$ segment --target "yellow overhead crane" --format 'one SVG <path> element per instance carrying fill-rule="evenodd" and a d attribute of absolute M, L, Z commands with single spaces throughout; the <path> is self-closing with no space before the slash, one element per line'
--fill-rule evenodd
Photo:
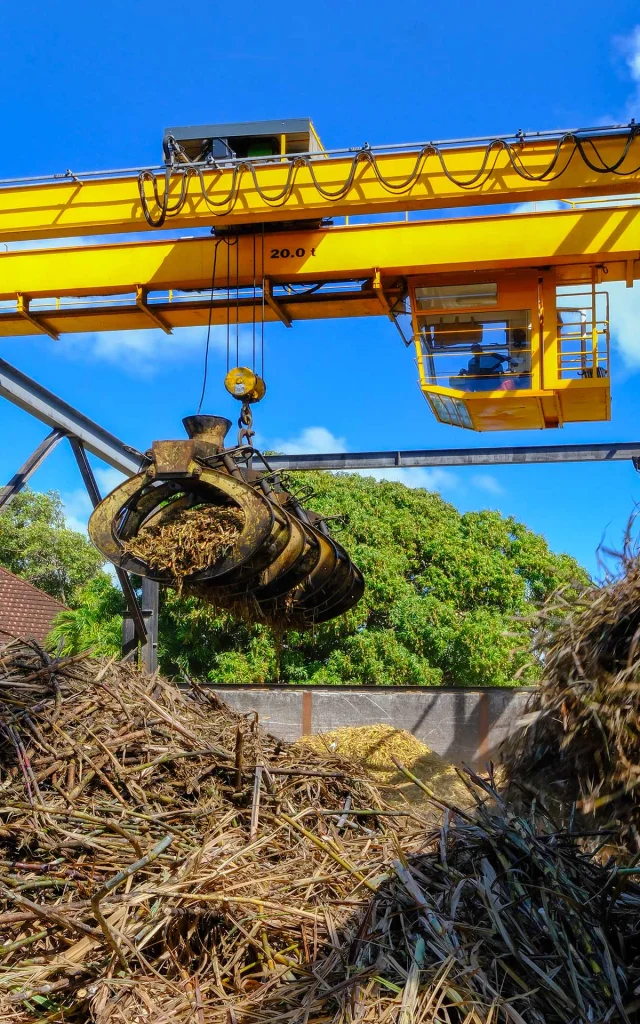
<path fill-rule="evenodd" d="M 309 120 L 170 129 L 165 133 L 164 166 L 0 183 L 0 265 L 0 336 L 151 328 L 268 321 L 382 315 L 394 321 L 415 351 L 421 389 L 439 421 L 477 430 L 541 428 L 610 418 L 609 309 L 603 282 L 622 280 L 630 287 L 640 274 L 640 128 L 635 125 L 485 139 L 328 152 L 323 150 Z M 420 220 L 409 218 L 409 211 L 432 211 L 563 199 L 562 209 Z M 123 234 L 105 244 L 11 250 L 11 241 Z M 213 227 L 213 236 L 153 239 L 154 231 Z M 349 222 L 356 214 L 373 218 L 369 223 Z M 404 219 L 382 221 L 377 215 L 391 213 Z M 345 216 L 344 225 L 324 220 Z"/>

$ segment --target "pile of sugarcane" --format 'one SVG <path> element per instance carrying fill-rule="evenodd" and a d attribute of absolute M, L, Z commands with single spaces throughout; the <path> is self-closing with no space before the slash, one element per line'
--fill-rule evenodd
<path fill-rule="evenodd" d="M 519 817 L 501 804 L 492 781 L 469 774 L 468 809 L 431 795 L 441 826 L 410 805 L 388 804 L 358 764 L 278 742 L 264 732 L 253 715 L 239 715 L 195 683 L 188 691 L 114 661 L 50 657 L 35 644 L 16 642 L 0 650 L 0 1021 L 21 1024 L 38 1021 L 198 1024 L 323 1024 L 362 1021 L 445 1024 L 574 1024 L 579 1021 L 633 1021 L 638 1012 L 640 891 L 631 873 L 596 862 L 581 850 L 579 835 L 555 832 L 547 819 Z M 429 796 L 429 787 L 415 775 L 415 785 Z M 398 771 L 409 781 L 412 773 L 398 761 Z"/>
<path fill-rule="evenodd" d="M 246 1021 L 333 1022 L 361 1021 L 403 1024 L 573 1024 L 598 1021 L 635 1022 L 640 1014 L 640 888 L 625 869 L 607 868 L 580 852 L 577 833 L 557 832 L 542 813 L 535 824 L 512 813 L 499 796 L 494 784 L 469 773 L 490 801 L 477 806 L 473 816 L 459 809 L 446 814 L 440 831 L 430 839 L 426 852 L 411 856 L 402 846 L 369 905 L 355 917 L 339 945 L 313 966 L 313 974 L 272 992 L 258 1014 L 245 1017 Z"/>
<path fill-rule="evenodd" d="M 307 964 L 321 957 L 378 882 L 394 850 L 395 824 L 403 813 L 388 809 L 363 771 L 352 765 L 330 765 L 312 752 L 297 753 L 263 733 L 254 715 L 240 716 L 196 685 L 187 693 L 156 677 L 145 677 L 126 665 L 80 657 L 52 659 L 34 644 L 15 643 L 0 650 L 0 1020 L 29 1021 L 62 1014 L 65 1020 L 228 1021 L 227 1008 L 258 1005 L 266 992 L 307 972 Z M 409 808 L 403 818 L 407 841 L 425 830 Z"/>
<path fill-rule="evenodd" d="M 514 791 L 538 793 L 562 819 L 575 801 L 579 816 L 595 814 L 599 823 L 610 819 L 620 824 L 622 847 L 632 854 L 640 853 L 638 787 L 640 780 L 640 558 L 629 543 L 620 559 L 620 571 L 601 586 L 590 586 L 569 603 L 556 596 L 540 614 L 535 642 L 543 667 L 543 677 L 521 721 L 521 728 L 509 741 L 503 753 Z"/>

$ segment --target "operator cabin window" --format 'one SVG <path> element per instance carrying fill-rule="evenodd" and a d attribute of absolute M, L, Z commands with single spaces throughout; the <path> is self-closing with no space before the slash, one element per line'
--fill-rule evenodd
<path fill-rule="evenodd" d="M 417 316 L 427 377 L 430 384 L 463 391 L 522 390 L 531 388 L 531 315 L 529 310 L 502 310 L 486 311 L 474 309 L 474 313 L 431 313 L 420 311 Z"/>
<path fill-rule="evenodd" d="M 474 284 L 465 284 L 428 286 L 416 288 L 416 303 L 418 311 L 427 310 L 434 310 L 496 307 L 498 299 L 497 283 Z"/>

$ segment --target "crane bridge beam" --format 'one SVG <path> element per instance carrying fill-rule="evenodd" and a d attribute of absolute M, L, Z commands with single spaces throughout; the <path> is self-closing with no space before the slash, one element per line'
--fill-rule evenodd
<path fill-rule="evenodd" d="M 16 304 L 0 310 L 0 336 L 154 327 L 161 323 L 164 330 L 207 323 L 210 305 L 213 324 L 225 321 L 229 304 L 227 289 L 231 287 L 234 320 L 277 319 L 272 305 L 253 292 L 253 284 L 265 278 L 270 294 L 274 285 L 281 290 L 274 298 L 287 320 L 387 314 L 405 293 L 404 278 L 413 275 L 523 267 L 555 267 L 558 284 L 591 282 L 591 267 L 600 265 L 602 281 L 626 280 L 629 285 L 640 276 L 640 205 L 472 218 L 351 225 L 321 229 L 279 232 L 268 235 L 263 249 L 254 236 L 203 238 L 113 242 L 109 244 L 0 252 L 0 300 Z M 309 291 L 302 286 L 318 283 L 331 286 Z M 235 287 L 246 290 L 237 300 Z"/>
<path fill-rule="evenodd" d="M 146 181 L 129 172 L 105 172 L 83 175 L 68 174 L 29 183 L 0 182 L 0 241 L 153 231 L 155 226 L 182 228 L 216 225 L 231 226 L 350 215 L 391 213 L 605 195 L 637 194 L 640 136 L 630 128 L 601 134 L 573 132 L 558 138 L 530 137 L 479 145 L 426 146 L 386 151 L 366 150 L 270 160 L 232 161 L 216 166 L 161 168 L 146 173 Z M 166 198 L 167 216 L 161 217 Z"/>

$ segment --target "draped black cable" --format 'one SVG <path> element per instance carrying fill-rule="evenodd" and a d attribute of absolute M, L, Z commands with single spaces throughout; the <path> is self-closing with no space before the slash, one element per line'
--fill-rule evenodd
<path fill-rule="evenodd" d="M 218 246 L 223 239 L 219 238 L 214 241 L 214 250 L 212 271 L 209 309 L 204 360 L 202 389 L 200 399 L 197 410 L 197 414 L 200 414 L 204 400 L 207 385 L 210 339 L 212 319 L 213 299 L 215 284 Z"/>
<path fill-rule="evenodd" d="M 318 181 L 314 162 L 307 156 L 298 156 L 290 159 L 286 180 L 282 188 L 270 195 L 260 186 L 254 162 L 240 161 L 233 166 L 229 191 L 217 200 L 208 193 L 202 169 L 196 165 L 175 169 L 168 167 L 164 174 L 164 190 L 161 197 L 158 186 L 159 176 L 150 170 L 141 171 L 138 178 L 138 187 L 144 216 L 152 227 L 161 227 L 167 217 L 179 215 L 187 200 L 190 180 L 195 177 L 199 181 L 201 196 L 207 207 L 216 216 L 228 216 L 234 209 L 240 196 L 243 176 L 249 175 L 256 193 L 268 207 L 275 209 L 282 207 L 292 197 L 300 169 L 306 168 L 319 196 L 331 203 L 345 199 L 353 188 L 359 164 L 368 164 L 380 186 L 391 195 L 402 196 L 409 194 L 424 172 L 428 158 L 435 158 L 442 173 L 456 187 L 468 191 L 482 188 L 491 177 L 500 153 L 506 153 L 510 167 L 522 179 L 532 183 L 553 182 L 560 178 L 575 159 L 579 157 L 594 174 L 611 174 L 621 177 L 635 177 L 640 171 L 640 163 L 633 167 L 620 170 L 640 132 L 640 126 L 633 124 L 629 128 L 622 151 L 617 159 L 608 165 L 601 154 L 595 139 L 567 131 L 557 139 L 555 149 L 546 167 L 537 173 L 526 167 L 520 148 L 524 139 L 513 143 L 498 138 L 486 145 L 478 170 L 466 178 L 458 178 L 449 170 L 442 147 L 428 143 L 417 152 L 413 168 L 401 182 L 388 180 L 381 172 L 375 152 L 365 147 L 352 157 L 344 182 L 335 189 L 328 189 Z M 171 173 L 180 173 L 182 177 L 179 193 L 175 202 L 169 206 L 169 186 Z M 159 212 L 155 217 L 151 211 L 145 188 L 145 182 L 151 182 L 154 201 Z"/>

